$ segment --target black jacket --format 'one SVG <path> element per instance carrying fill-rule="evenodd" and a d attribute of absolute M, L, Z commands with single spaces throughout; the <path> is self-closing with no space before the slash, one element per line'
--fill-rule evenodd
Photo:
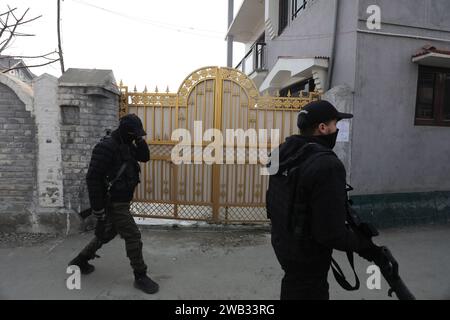
<path fill-rule="evenodd" d="M 139 176 L 140 170 L 138 162 L 147 162 L 151 159 L 147 143 L 141 139 L 136 145 L 132 143 L 129 144 L 123 143 L 118 130 L 112 132 L 111 136 L 104 138 L 94 147 L 86 179 L 91 207 L 93 210 L 99 210 L 106 207 L 105 201 L 107 189 L 107 183 L 113 180 L 116 176 L 124 162 L 128 162 L 125 172 L 121 176 L 114 184 L 110 191 L 111 198 L 111 202 L 128 202 L 132 200 L 135 188 L 139 182 Z"/>
<path fill-rule="evenodd" d="M 298 186 L 296 190 L 302 189 L 308 205 L 308 213 L 305 230 L 307 234 L 299 239 L 295 238 L 284 226 L 272 222 L 272 243 L 279 259 L 283 262 L 295 260 L 302 263 L 305 268 L 304 272 L 308 273 L 309 271 L 326 274 L 330 266 L 332 250 L 357 252 L 368 247 L 369 243 L 362 237 L 346 227 L 346 173 L 344 165 L 334 154 L 326 154 L 319 157 L 296 176 Z M 298 160 L 294 156 L 306 143 L 317 143 L 324 145 L 320 138 L 315 137 L 293 136 L 280 146 L 279 162 L 281 172 L 286 169 L 298 166 Z"/>

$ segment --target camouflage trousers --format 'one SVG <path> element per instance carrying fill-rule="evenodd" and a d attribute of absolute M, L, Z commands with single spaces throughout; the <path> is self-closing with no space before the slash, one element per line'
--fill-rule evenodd
<path fill-rule="evenodd" d="M 80 256 L 86 257 L 89 260 L 96 258 L 96 253 L 102 246 L 115 238 L 119 234 L 121 238 L 125 240 L 126 254 L 130 261 L 131 267 L 136 274 L 141 274 L 146 273 L 147 267 L 144 261 L 142 251 L 143 245 L 141 239 L 141 234 L 130 212 L 130 203 L 112 203 L 110 207 L 107 210 L 107 215 L 104 227 L 102 229 L 101 235 L 96 235 L 94 239 L 81 251 Z"/>

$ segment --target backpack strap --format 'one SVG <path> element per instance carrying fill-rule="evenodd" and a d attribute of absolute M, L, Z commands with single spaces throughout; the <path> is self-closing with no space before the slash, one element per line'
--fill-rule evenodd
<path fill-rule="evenodd" d="M 322 146 L 316 143 L 308 143 L 300 149 L 294 157 L 302 162 L 298 165 L 293 167 L 288 170 L 288 175 L 293 172 L 299 169 L 305 170 L 310 165 L 315 161 L 322 156 L 327 155 L 332 155 L 337 156 L 333 151 Z M 314 150 L 307 150 L 312 149 Z"/>

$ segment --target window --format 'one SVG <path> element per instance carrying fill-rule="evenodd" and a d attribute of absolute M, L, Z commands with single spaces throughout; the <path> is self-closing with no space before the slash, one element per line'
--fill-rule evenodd
<path fill-rule="evenodd" d="M 288 25 L 289 5 L 289 1 L 287 0 L 279 0 L 279 24 L 278 35 L 282 35 L 281 34 L 287 26 Z"/>
<path fill-rule="evenodd" d="M 250 50 L 235 68 L 249 75 L 255 71 L 266 70 L 266 64 L 265 33 L 263 33 L 253 45 Z"/>
<path fill-rule="evenodd" d="M 292 0 L 292 20 L 295 19 L 302 10 L 306 9 L 307 1 L 308 0 Z"/>
<path fill-rule="evenodd" d="M 435 68 L 420 66 L 419 69 L 419 74 L 417 94 L 416 112 L 415 119 L 415 124 L 420 125 L 450 126 L 450 69 Z"/>
<path fill-rule="evenodd" d="M 62 124 L 65 125 L 79 125 L 80 123 L 80 109 L 78 106 L 62 105 L 60 106 L 61 110 L 61 116 Z"/>

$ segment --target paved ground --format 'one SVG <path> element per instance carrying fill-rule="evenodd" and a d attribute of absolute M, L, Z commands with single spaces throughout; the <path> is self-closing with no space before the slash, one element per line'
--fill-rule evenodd
<path fill-rule="evenodd" d="M 133 278 L 125 253 L 123 240 L 117 238 L 99 252 L 101 259 L 95 260 L 96 271 L 90 275 L 82 277 L 81 290 L 69 291 L 66 287 L 66 264 L 91 237 L 91 233 L 61 238 L 42 236 L 31 236 L 27 238 L 15 235 L 0 235 L 0 299 L 195 299 L 250 299 L 261 300 L 278 298 L 282 273 L 270 245 L 270 236 L 263 230 L 256 231 L 224 228 L 214 231 L 204 228 L 171 230 L 163 229 L 145 229 L 143 233 L 145 258 L 149 265 L 152 277 L 160 283 L 161 290 L 157 295 L 148 296 L 133 288 L 132 283 Z M 393 230 L 385 230 L 377 242 L 389 246 L 400 263 L 402 276 L 414 294 L 420 299 L 450 299 L 450 226 L 432 226 Z M 330 272 L 331 299 L 387 299 L 387 287 L 383 281 L 381 291 L 370 291 L 365 288 L 355 293 L 349 293 L 338 287 Z M 357 268 L 364 286 L 367 278 L 365 272 L 368 264 L 357 258 Z M 334 254 L 343 266 L 347 264 L 342 254 Z M 349 269 L 344 268 L 350 279 Z"/>

